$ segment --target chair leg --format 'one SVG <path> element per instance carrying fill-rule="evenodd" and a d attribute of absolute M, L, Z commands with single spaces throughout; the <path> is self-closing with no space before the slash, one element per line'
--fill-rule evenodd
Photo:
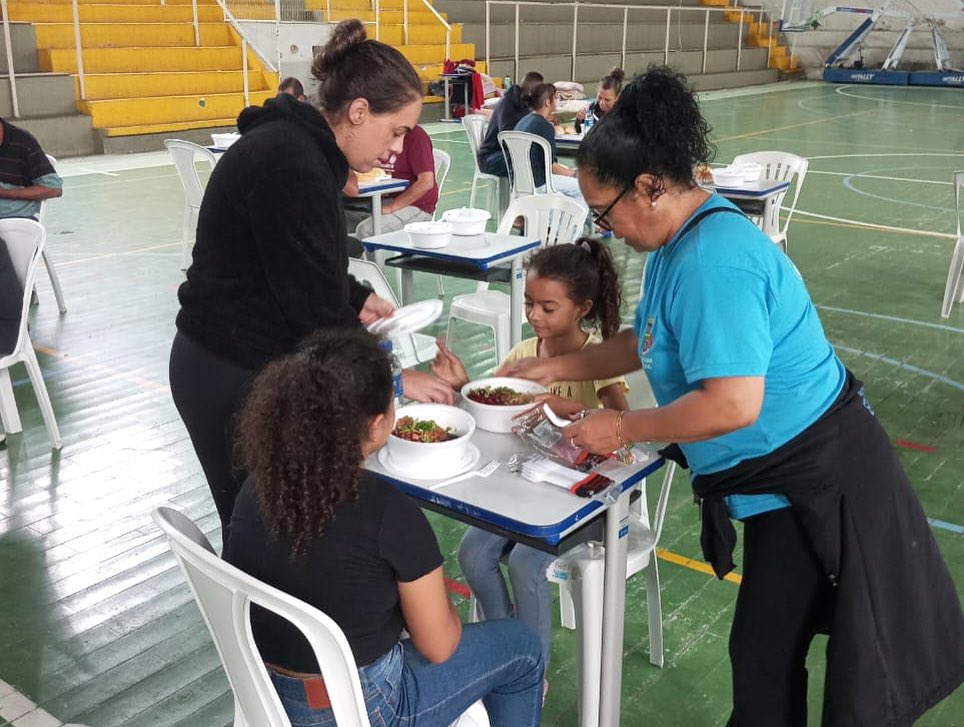
<path fill-rule="evenodd" d="M 470 194 L 469 207 L 474 209 L 477 190 L 479 179 L 476 172 L 473 177 Z"/>
<path fill-rule="evenodd" d="M 505 315 L 500 315 L 494 331 L 498 363 L 504 361 L 511 349 L 510 317 Z"/>
<path fill-rule="evenodd" d="M 9 372 L 9 368 L 4 368 L 0 370 L 0 421 L 2 421 L 4 431 L 8 433 L 17 433 L 22 431 L 22 424 L 20 418 Z"/>
<path fill-rule="evenodd" d="M 55 296 L 60 313 L 64 315 L 67 311 L 58 275 L 49 254 L 48 250 L 45 246 L 42 255 Z"/>
<path fill-rule="evenodd" d="M 49 436 L 53 450 L 61 449 L 62 443 L 59 430 L 49 396 L 36 355 L 28 340 L 24 354 L 24 363 L 29 377 L 33 386 Z"/>
<path fill-rule="evenodd" d="M 646 579 L 646 587 L 649 627 L 650 651 L 650 661 L 653 665 L 662 668 L 664 664 L 662 630 L 662 620 L 661 599 L 656 552 L 652 552 L 649 563 L 644 570 Z"/>
<path fill-rule="evenodd" d="M 182 224 L 182 260 L 181 269 L 186 270 L 190 263 L 191 224 L 193 216 L 193 210 L 191 206 L 186 204 Z"/>
<path fill-rule="evenodd" d="M 964 252 L 964 239 L 958 239 L 953 250 L 943 300 L 941 314 L 943 318 L 948 318 L 953 304 L 955 300 L 964 299 Z"/>

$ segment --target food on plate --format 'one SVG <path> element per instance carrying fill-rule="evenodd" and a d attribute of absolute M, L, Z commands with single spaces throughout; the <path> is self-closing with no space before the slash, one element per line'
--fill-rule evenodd
<path fill-rule="evenodd" d="M 399 417 L 392 434 L 397 437 L 409 441 L 425 443 L 431 443 L 442 442 L 456 439 L 457 435 L 451 431 L 451 427 L 443 427 L 433 420 L 427 420 L 417 419 L 410 416 Z"/>
<path fill-rule="evenodd" d="M 388 176 L 387 172 L 383 169 L 379 167 L 375 167 L 367 172 L 355 172 L 359 182 L 371 182 L 380 180 Z"/>
<path fill-rule="evenodd" d="M 535 395 L 518 392 L 507 386 L 483 386 L 467 392 L 466 396 L 473 401 L 483 404 L 495 406 L 518 406 L 532 403 Z"/>

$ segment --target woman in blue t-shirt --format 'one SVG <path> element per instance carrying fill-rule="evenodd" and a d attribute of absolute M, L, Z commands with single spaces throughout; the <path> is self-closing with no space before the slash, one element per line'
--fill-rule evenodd
<path fill-rule="evenodd" d="M 395 422 L 391 360 L 371 333 L 350 329 L 321 329 L 306 339 L 299 351 L 269 363 L 256 378 L 237 420 L 239 464 L 250 474 L 235 502 L 224 558 L 251 575 L 322 610 L 339 625 L 351 646 L 372 725 L 387 727 L 447 727 L 476 700 L 483 699 L 493 726 L 536 727 L 540 720 L 544 666 L 538 637 L 523 623 L 507 619 L 463 626 L 447 595 L 442 570 L 443 559 L 431 527 L 419 507 L 392 484 L 363 470 L 364 459 L 385 444 Z M 310 645 L 299 630 L 280 617 L 253 606 L 250 621 L 261 656 L 293 726 L 335 725 L 324 681 Z"/>
<path fill-rule="evenodd" d="M 823 714 L 825 725 L 907 725 L 960 684 L 964 671 L 964 622 L 956 591 L 917 499 L 884 432 L 864 398 L 862 385 L 846 370 L 827 339 L 802 278 L 792 262 L 730 203 L 696 185 L 692 170 L 710 159 L 709 129 L 685 80 L 668 68 L 652 68 L 624 89 L 617 103 L 579 147 L 579 185 L 600 229 L 611 230 L 632 248 L 649 255 L 635 326 L 586 351 L 548 359 L 530 359 L 506 366 L 501 373 L 548 382 L 562 377 L 597 380 L 644 368 L 659 408 L 624 412 L 596 409 L 564 430 L 572 443 L 603 454 L 633 442 L 676 441 L 675 458 L 688 463 L 701 507 L 703 553 L 721 579 L 731 569 L 735 532 L 729 518 L 744 520 L 743 576 L 729 642 L 733 676 L 732 727 L 805 727 L 807 723 L 807 652 L 815 633 L 830 632 Z"/>

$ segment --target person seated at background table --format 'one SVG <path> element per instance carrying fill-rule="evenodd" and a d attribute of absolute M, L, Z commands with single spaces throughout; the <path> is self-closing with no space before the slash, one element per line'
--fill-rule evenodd
<path fill-rule="evenodd" d="M 19 217 L 36 219 L 39 215 L 42 201 L 62 196 L 63 181 L 54 169 L 36 138 L 27 131 L 0 118 L 0 218 L 12 218 Z"/>
<path fill-rule="evenodd" d="M 685 79 L 667 67 L 653 67 L 626 87 L 611 110 L 578 147 L 579 181 L 598 226 L 608 228 L 634 250 L 648 254 L 643 292 L 634 326 L 593 347 L 557 357 L 510 362 L 499 374 L 549 382 L 563 376 L 583 378 L 613 376 L 644 368 L 659 407 L 629 411 L 592 410 L 563 431 L 573 445 L 606 454 L 633 442 L 680 442 L 676 459 L 687 461 L 700 507 L 703 552 L 720 579 L 732 570 L 736 533 L 730 518 L 743 521 L 743 571 L 729 641 L 733 695 L 732 727 L 806 727 L 808 698 L 807 654 L 816 633 L 829 633 L 821 719 L 823 725 L 908 725 L 961 684 L 964 661 L 964 619 L 955 587 L 919 501 L 884 430 L 865 396 L 863 384 L 845 367 L 828 338 L 798 269 L 776 245 L 729 202 L 696 186 L 692 170 L 710 160 L 709 128 Z"/>
<path fill-rule="evenodd" d="M 577 170 L 559 164 L 556 150 L 555 129 L 553 120 L 556 108 L 556 92 L 553 84 L 541 84 L 534 91 L 532 97 L 532 111 L 517 123 L 515 131 L 531 133 L 542 137 L 549 143 L 552 157 L 552 184 L 555 191 L 582 201 L 582 195 L 576 180 Z M 538 192 L 544 192 L 546 185 L 544 156 L 541 148 L 534 147 L 529 151 L 535 185 Z"/>
<path fill-rule="evenodd" d="M 612 107 L 619 96 L 626 73 L 620 67 L 613 67 L 609 73 L 599 81 L 595 100 L 584 110 L 578 112 L 575 117 L 574 126 L 575 133 L 581 133 L 583 123 L 588 116 L 592 118 L 594 123 L 601 121 Z"/>
<path fill-rule="evenodd" d="M 278 89 L 278 93 L 286 93 L 294 97 L 300 101 L 305 101 L 306 98 L 303 85 L 300 80 L 294 77 L 285 77 L 280 83 Z"/>
<path fill-rule="evenodd" d="M 500 132 L 514 130 L 518 122 L 531 111 L 532 92 L 545 80 L 540 72 L 530 71 L 525 76 L 521 85 L 517 84 L 511 86 L 496 106 L 491 116 L 478 153 L 479 169 L 484 172 L 506 178 L 508 174 L 503 153 L 497 137 Z"/>
<path fill-rule="evenodd" d="M 596 327 L 604 340 L 610 337 L 619 329 L 621 296 L 618 277 L 609 249 L 597 240 L 582 239 L 574 244 L 560 244 L 540 249 L 529 261 L 525 284 L 525 311 L 535 336 L 523 341 L 510 351 L 502 365 L 525 358 L 549 358 L 592 347 L 600 342 L 600 336 L 586 329 L 590 326 Z M 508 570 L 515 601 L 514 616 L 535 629 L 542 643 L 544 661 L 548 664 L 552 621 L 552 597 L 545 571 L 555 556 L 478 528 L 469 527 L 461 542 L 458 555 L 461 568 L 487 619 L 507 618 L 514 613 L 499 562 L 508 552 Z M 548 384 L 550 393 L 537 397 L 561 416 L 572 417 L 585 410 L 602 406 L 618 410 L 628 410 L 626 381 L 621 377 L 594 380 L 557 380 Z M 439 352 L 431 367 L 434 374 L 459 389 L 469 380 L 462 362 L 440 342 Z"/>
<path fill-rule="evenodd" d="M 383 199 L 381 205 L 382 216 L 381 229 L 383 233 L 401 230 L 408 223 L 432 219 L 438 203 L 439 190 L 435 176 L 435 164 L 431 139 L 421 126 L 415 126 L 405 137 L 402 149 L 399 153 L 392 153 L 385 159 L 379 161 L 378 165 L 389 177 L 409 181 L 411 185 L 393 197 Z M 354 237 L 359 241 L 373 235 L 373 223 L 371 207 L 350 207 L 346 205 L 346 218 L 348 229 L 354 231 Z M 350 197 L 359 195 L 358 177 L 354 172 L 350 172 L 344 193 Z"/>
<path fill-rule="evenodd" d="M 244 468 L 250 474 L 236 500 L 225 559 L 256 578 L 320 609 L 339 624 L 352 650 L 372 725 L 449 725 L 477 700 L 483 699 L 492 725 L 503 727 L 535 727 L 540 721 L 544 667 L 537 638 L 525 624 L 510 620 L 463 625 L 445 590 L 440 549 L 430 525 L 420 508 L 391 483 L 363 470 L 364 459 L 384 445 L 395 423 L 391 360 L 374 336 L 360 329 L 322 329 L 308 337 L 298 352 L 273 361 L 259 374 L 239 414 L 237 448 Z M 252 606 L 251 628 L 282 704 L 294 725 L 335 725 L 326 689 L 311 647 L 299 631 L 282 618 Z"/>

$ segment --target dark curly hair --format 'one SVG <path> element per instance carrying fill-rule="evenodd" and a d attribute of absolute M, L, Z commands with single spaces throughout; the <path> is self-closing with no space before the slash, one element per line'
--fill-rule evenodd
<path fill-rule="evenodd" d="M 236 455 L 237 464 L 253 476 L 259 510 L 270 524 L 273 536 L 290 540 L 292 558 L 303 554 L 310 540 L 322 534 L 338 503 L 357 500 L 363 447 L 372 417 L 387 411 L 394 391 L 390 355 L 381 347 L 378 338 L 360 329 L 321 329 L 305 339 L 298 352 L 273 361 L 259 374 L 239 413 L 237 424 Z"/>
<path fill-rule="evenodd" d="M 665 190 L 664 179 L 686 186 L 694 186 L 693 171 L 698 164 L 707 164 L 715 153 L 715 148 L 708 140 L 710 128 L 700 112 L 694 91 L 688 86 L 684 76 L 665 66 L 651 66 L 646 73 L 638 76 L 622 91 L 613 107 L 579 146 L 577 161 L 580 170 L 587 170 L 601 183 L 620 188 L 631 187 L 638 175 L 646 173 L 654 176 L 654 188 L 649 191 L 657 196 Z"/>
<path fill-rule="evenodd" d="M 578 305 L 588 300 L 592 305 L 584 320 L 597 324 L 603 338 L 608 338 L 617 332 L 620 324 L 621 292 L 617 273 L 611 253 L 607 247 L 597 240 L 586 238 L 581 238 L 572 244 L 558 244 L 542 248 L 528 260 L 527 269 L 530 274 L 554 280 L 566 285 L 569 299 Z"/>

